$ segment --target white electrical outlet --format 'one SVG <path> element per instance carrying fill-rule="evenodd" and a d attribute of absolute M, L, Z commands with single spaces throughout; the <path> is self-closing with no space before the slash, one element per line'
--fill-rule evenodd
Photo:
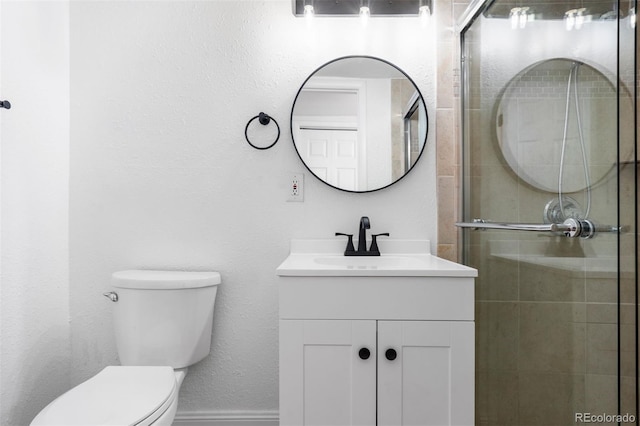
<path fill-rule="evenodd" d="M 304 199 L 304 175 L 300 173 L 296 173 L 292 175 L 288 185 L 288 196 L 287 201 L 292 202 L 302 202 Z"/>

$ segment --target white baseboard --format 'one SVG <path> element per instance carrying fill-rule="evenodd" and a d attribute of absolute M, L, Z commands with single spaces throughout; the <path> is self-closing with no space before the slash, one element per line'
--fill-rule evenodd
<path fill-rule="evenodd" d="M 173 426 L 279 426 L 279 417 L 277 411 L 214 411 L 182 412 L 178 411 L 174 420 Z"/>

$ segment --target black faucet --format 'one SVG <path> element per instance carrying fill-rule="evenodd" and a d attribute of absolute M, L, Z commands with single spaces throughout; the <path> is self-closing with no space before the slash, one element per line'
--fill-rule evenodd
<path fill-rule="evenodd" d="M 377 243 L 377 236 L 389 236 L 389 233 L 373 234 L 372 237 L 372 243 L 368 252 L 366 248 L 366 230 L 370 228 L 370 220 L 367 216 L 361 218 L 359 228 L 359 233 L 358 248 L 356 251 L 353 244 L 353 234 L 335 233 L 336 236 L 347 236 L 348 238 L 347 246 L 344 253 L 345 256 L 380 256 L 380 252 Z"/>
<path fill-rule="evenodd" d="M 366 230 L 370 228 L 370 221 L 368 217 L 361 217 L 359 225 L 359 233 L 358 248 L 358 252 L 361 253 L 366 252 Z"/>

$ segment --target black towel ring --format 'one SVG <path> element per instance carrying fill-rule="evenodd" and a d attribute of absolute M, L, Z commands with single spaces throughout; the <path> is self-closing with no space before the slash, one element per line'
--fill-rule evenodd
<path fill-rule="evenodd" d="M 262 112 L 258 115 L 249 120 L 245 128 L 245 137 L 247 141 L 253 148 L 261 150 L 265 150 L 271 148 L 276 144 L 279 139 L 280 135 L 280 128 L 276 120 L 268 115 Z M 258 119 L 260 124 L 267 125 L 273 120 L 277 128 L 277 135 L 275 141 L 269 145 L 264 147 L 260 147 L 253 144 L 249 139 L 248 135 L 248 131 L 249 125 L 256 119 Z"/>

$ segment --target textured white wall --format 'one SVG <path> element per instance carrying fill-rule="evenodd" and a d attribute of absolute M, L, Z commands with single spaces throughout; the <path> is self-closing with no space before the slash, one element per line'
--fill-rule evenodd
<path fill-rule="evenodd" d="M 71 173 L 70 206 L 71 298 L 74 385 L 117 359 L 111 324 L 111 303 L 100 294 L 108 290 L 111 272 L 129 268 L 183 268 L 221 271 L 223 282 L 218 294 L 211 356 L 192 368 L 181 390 L 180 411 L 237 410 L 276 410 L 278 405 L 278 340 L 276 267 L 286 257 L 290 238 L 332 238 L 335 231 L 356 232 L 359 218 L 368 214 L 375 232 L 389 231 L 394 238 L 427 238 L 436 243 L 435 154 L 434 150 L 435 42 L 432 28 L 421 28 L 417 19 L 377 18 L 364 30 L 357 19 L 319 19 L 308 29 L 304 19 L 293 17 L 290 1 L 71 2 Z M 328 187 L 306 172 L 292 145 L 289 126 L 290 109 L 300 84 L 320 65 L 337 56 L 364 54 L 386 58 L 406 71 L 419 86 L 433 120 L 426 154 L 412 173 L 392 188 L 369 194 L 348 194 Z M 256 151 L 244 141 L 244 124 L 262 110 L 277 119 L 283 132 L 277 146 L 267 151 Z M 293 172 L 305 172 L 305 203 L 286 203 L 287 177 Z"/>
<path fill-rule="evenodd" d="M 68 2 L 2 1 L 0 22 L 1 52 L 0 97 L 12 101 L 12 110 L 0 110 L 1 166 L 1 241 L 0 354 L 0 424 L 8 426 L 28 424 L 41 408 L 69 387 L 70 347 L 68 269 L 69 84 L 69 15 Z"/>

